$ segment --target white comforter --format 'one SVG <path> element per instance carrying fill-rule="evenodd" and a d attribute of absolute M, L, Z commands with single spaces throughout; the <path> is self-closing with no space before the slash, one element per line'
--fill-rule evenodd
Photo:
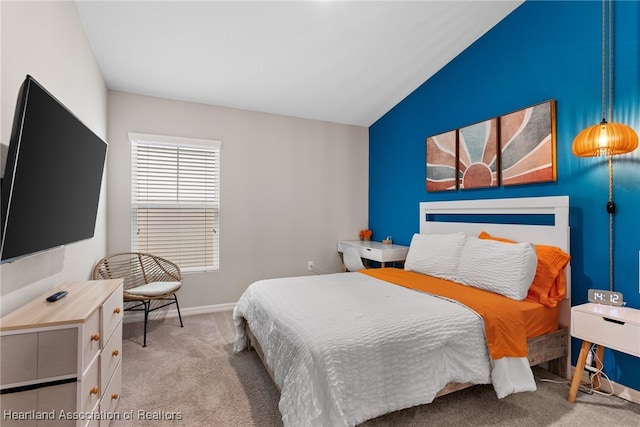
<path fill-rule="evenodd" d="M 358 273 L 341 273 L 336 274 L 263 280 L 253 283 L 240 298 L 233 313 L 237 331 L 236 352 L 247 348 L 243 323 L 245 318 L 262 347 L 267 363 L 274 373 L 275 381 L 281 389 L 279 408 L 285 426 L 352 426 L 383 414 L 432 401 L 437 393 L 449 382 L 490 383 L 492 365 L 486 348 L 483 321 L 476 313 L 460 304 L 401 287 Z M 506 385 L 509 391 L 535 390 L 535 382 L 525 374 L 524 386 Z M 495 377 L 510 377 L 505 371 L 499 375 Z M 527 362 L 526 369 L 530 376 L 531 372 Z"/>

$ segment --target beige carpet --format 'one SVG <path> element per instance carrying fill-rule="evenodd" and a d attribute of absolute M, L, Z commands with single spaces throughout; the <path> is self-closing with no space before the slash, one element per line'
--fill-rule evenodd
<path fill-rule="evenodd" d="M 113 422 L 111 426 L 205 426 L 228 427 L 258 426 L 263 427 L 282 426 L 278 409 L 278 393 L 255 352 L 233 353 L 234 328 L 230 312 L 184 317 L 185 328 L 180 328 L 177 318 L 151 321 L 147 348 L 142 348 L 142 324 L 125 324 L 123 351 L 123 387 L 117 413 L 120 419 Z M 568 389 L 566 385 L 538 381 L 538 390 L 534 393 L 519 393 L 498 401 L 491 386 L 480 385 L 437 399 L 433 403 L 385 415 L 365 423 L 360 427 L 405 426 L 502 426 L 506 427 L 549 426 L 579 426 L 583 427 L 640 426 L 640 406 L 619 398 L 579 393 L 575 404 L 567 403 Z M 550 377 L 545 371 L 536 370 L 536 375 Z"/>

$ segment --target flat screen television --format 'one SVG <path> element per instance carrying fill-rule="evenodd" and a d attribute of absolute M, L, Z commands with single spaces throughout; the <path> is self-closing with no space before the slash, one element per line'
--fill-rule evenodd
<path fill-rule="evenodd" d="M 94 233 L 102 179 L 107 149 L 107 144 L 84 124 L 31 76 L 27 76 L 19 91 L 1 190 L 1 232 L 0 263 L 9 262 L 21 257 L 94 237 Z"/>

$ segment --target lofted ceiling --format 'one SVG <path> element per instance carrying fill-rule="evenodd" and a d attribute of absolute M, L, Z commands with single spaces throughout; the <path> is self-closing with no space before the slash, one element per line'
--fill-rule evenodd
<path fill-rule="evenodd" d="M 369 126 L 520 5 L 523 0 L 379 1 L 121 1 L 76 0 L 77 8 L 92 49 L 109 89 L 166 98 L 353 125 Z"/>

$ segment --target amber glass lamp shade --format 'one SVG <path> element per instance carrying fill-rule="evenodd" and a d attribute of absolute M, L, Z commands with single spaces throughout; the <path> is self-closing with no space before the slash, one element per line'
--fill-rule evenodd
<path fill-rule="evenodd" d="M 599 124 L 591 126 L 581 131 L 576 137 L 573 142 L 572 148 L 573 154 L 579 157 L 592 157 L 602 155 L 615 155 L 628 153 L 635 150 L 638 146 L 638 136 L 634 130 L 628 126 L 620 123 L 609 123 L 604 120 Z"/>

